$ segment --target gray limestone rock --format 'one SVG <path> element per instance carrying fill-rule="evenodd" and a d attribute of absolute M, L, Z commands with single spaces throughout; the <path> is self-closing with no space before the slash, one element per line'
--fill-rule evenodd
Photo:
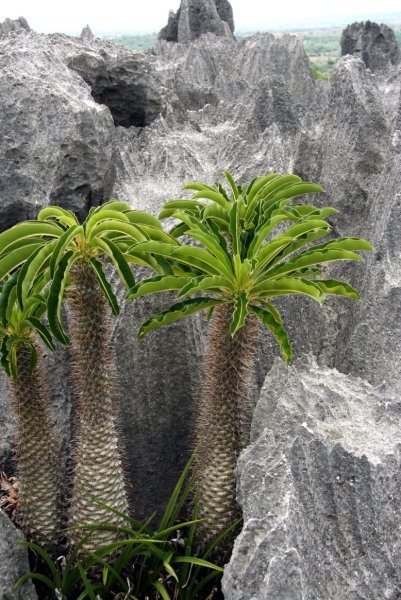
<path fill-rule="evenodd" d="M 364 22 L 355 22 L 345 28 L 342 34 L 341 43 L 341 55 L 343 56 L 348 54 L 357 56 L 362 59 L 366 66 L 373 72 L 381 71 L 389 65 L 395 65 L 400 61 L 401 53 L 392 29 L 386 25 L 374 23 L 370 21 Z"/>
<path fill-rule="evenodd" d="M 89 42 L 93 41 L 95 36 L 94 35 L 89 25 L 86 25 L 82 30 L 80 35 L 80 39 Z"/>
<path fill-rule="evenodd" d="M 22 30 L 30 31 L 29 25 L 27 21 L 24 17 L 20 17 L 14 20 L 7 18 L 0 24 L 0 37 L 5 36 L 11 32 Z"/>
<path fill-rule="evenodd" d="M 103 200 L 103 191 L 111 157 L 111 145 L 114 128 L 109 110 L 92 99 L 90 89 L 78 75 L 72 71 L 57 57 L 47 39 L 32 32 L 23 31 L 0 38 L 0 103 L 1 107 L 0 126 L 0 220 L 2 229 L 21 219 L 35 216 L 39 207 L 57 203 L 82 213 L 91 205 Z"/>
<path fill-rule="evenodd" d="M 365 381 L 319 365 L 310 355 L 301 359 L 288 369 L 279 359 L 266 377 L 254 415 L 251 445 L 241 454 L 237 469 L 238 485 L 238 498 L 244 512 L 244 529 L 235 542 L 233 554 L 224 574 L 222 590 L 228 600 L 319 600 L 326 598 L 333 600 L 396 600 L 401 588 L 400 540 L 397 532 L 401 525 L 401 514 L 399 510 L 401 446 L 399 387 L 377 390 Z"/>
<path fill-rule="evenodd" d="M 211 33 L 217 36 L 227 38 L 232 38 L 232 34 L 234 30 L 234 24 L 232 8 L 228 0 L 182 0 L 179 8 L 176 13 L 170 11 L 168 22 L 167 26 L 160 31 L 158 39 L 170 42 L 176 42 L 186 44 L 194 40 L 207 33 Z"/>
<path fill-rule="evenodd" d="M 30 571 L 26 549 L 18 545 L 24 538 L 20 531 L 17 530 L 7 515 L 0 509 L 0 599 L 17 600 L 21 598 L 24 600 L 37 600 L 37 595 L 35 589 L 30 581 L 23 584 L 18 591 L 13 592 L 12 588 L 15 582 L 21 577 Z"/>

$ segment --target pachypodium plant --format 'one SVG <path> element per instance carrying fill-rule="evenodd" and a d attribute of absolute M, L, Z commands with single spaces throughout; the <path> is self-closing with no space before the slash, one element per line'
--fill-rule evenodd
<path fill-rule="evenodd" d="M 21 223 L 4 234 L 11 241 L 4 262 L 4 275 L 20 266 L 18 277 L 21 301 L 26 304 L 34 295 L 37 281 L 44 282 L 47 296 L 46 309 L 50 331 L 59 342 L 68 344 L 70 335 L 77 419 L 74 452 L 74 480 L 69 515 L 69 525 L 111 523 L 117 526 L 121 521 L 117 514 L 102 509 L 99 503 L 94 502 L 93 497 L 110 505 L 118 512 L 127 512 L 127 499 L 120 453 L 117 418 L 117 406 L 116 373 L 111 346 L 110 311 L 115 315 L 119 313 L 119 303 L 106 276 L 104 268 L 105 260 L 113 263 L 126 288 L 136 284 L 128 261 L 149 266 L 162 272 L 154 258 L 143 253 L 138 257 L 132 247 L 140 242 L 152 239 L 177 243 L 173 238 L 164 232 L 159 221 L 150 215 L 131 209 L 127 203 L 110 202 L 92 211 L 81 225 L 73 213 L 59 207 L 47 207 L 40 211 L 36 221 Z M 82 550 L 88 551 L 99 545 L 116 539 L 117 532 L 101 528 Z M 69 337 L 64 329 L 61 320 L 61 308 L 67 298 L 69 329 Z M 70 541 L 75 545 L 83 534 L 78 528 L 71 530 Z M 0 278 L 3 265 L 0 259 Z"/>
<path fill-rule="evenodd" d="M 330 294 L 359 300 L 359 293 L 346 282 L 324 278 L 320 266 L 326 263 L 342 260 L 363 260 L 357 252 L 372 249 L 367 241 L 354 237 L 334 238 L 321 245 L 310 244 L 332 232 L 326 219 L 337 212 L 334 208 L 319 208 L 311 204 L 291 203 L 299 195 L 323 192 L 320 186 L 302 181 L 298 176 L 273 173 L 254 179 L 249 186 L 237 186 L 230 173 L 225 173 L 230 192 L 218 183 L 215 188 L 201 183 L 190 183 L 184 187 L 195 191 L 191 199 L 174 200 L 164 205 L 160 218 L 173 217 L 179 221 L 170 233 L 177 238 L 186 233 L 195 245 L 176 246 L 156 241 L 139 242 L 135 247 L 136 252 L 145 252 L 185 267 L 187 273 L 156 276 L 136 284 L 127 295 L 131 300 L 148 294 L 178 289 L 178 301 L 162 312 L 151 317 L 140 329 L 139 338 L 161 327 L 200 311 L 213 315 L 209 329 L 208 353 L 205 359 L 196 426 L 196 443 L 199 449 L 196 464 L 196 485 L 199 502 L 199 517 L 206 519 L 203 529 L 203 540 L 207 541 L 226 528 L 239 513 L 235 498 L 235 483 L 234 470 L 239 453 L 248 440 L 251 414 L 248 388 L 249 378 L 256 354 L 261 324 L 273 334 L 287 363 L 291 361 L 291 346 L 279 312 L 272 301 L 277 296 L 296 294 L 304 295 L 320 303 Z"/>
<path fill-rule="evenodd" d="M 45 208 L 38 215 L 38 221 L 55 222 L 64 229 L 50 255 L 49 270 L 51 280 L 47 305 L 50 330 L 61 343 L 67 344 L 69 340 L 60 320 L 60 311 L 63 299 L 67 299 L 77 414 L 77 433 L 74 451 L 74 480 L 69 515 L 69 526 L 110 522 L 115 525 L 123 522 L 117 513 L 111 513 L 93 501 L 94 497 L 122 513 L 127 512 L 128 506 L 118 431 L 116 371 L 111 342 L 110 311 L 116 316 L 119 312 L 119 303 L 105 274 L 104 265 L 105 257 L 113 264 L 126 287 L 134 286 L 135 280 L 127 260 L 158 267 L 152 257 L 144 255 L 138 257 L 122 250 L 148 239 L 168 239 L 158 220 L 143 212 L 131 210 L 127 203 L 110 202 L 92 211 L 83 224 L 79 224 L 74 214 L 56 207 Z M 91 550 L 116 538 L 116 531 L 99 529 L 83 546 L 83 550 Z M 72 544 L 78 543 L 83 534 L 80 529 L 72 529 L 69 534 Z"/>
<path fill-rule="evenodd" d="M 60 495 L 61 480 L 60 473 L 60 445 L 57 439 L 52 411 L 48 380 L 42 364 L 42 352 L 38 341 L 39 337 L 53 351 L 54 347 L 51 334 L 45 324 L 40 320 L 46 309 L 46 303 L 41 291 L 43 280 L 36 283 L 33 296 L 26 303 L 22 303 L 20 271 L 7 277 L 0 292 L 0 318 L 1 364 L 10 379 L 11 401 L 16 423 L 16 447 L 22 529 L 27 537 L 42 545 L 50 552 L 56 551 L 60 538 L 61 518 Z M 7 252 L 6 235 L 0 235 L 0 241 L 4 249 L 3 253 Z"/>

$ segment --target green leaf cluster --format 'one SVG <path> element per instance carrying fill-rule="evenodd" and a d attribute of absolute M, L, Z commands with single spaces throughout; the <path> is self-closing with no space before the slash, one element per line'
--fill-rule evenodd
<path fill-rule="evenodd" d="M 163 231 L 159 220 L 144 212 L 132 210 L 128 203 L 111 201 L 99 207 L 92 209 L 84 223 L 80 224 L 72 212 L 56 206 L 47 207 L 40 211 L 36 220 L 22 222 L 0 234 L 0 279 L 2 283 L 0 298 L 0 317 L 1 363 L 8 375 L 15 378 L 17 374 L 16 350 L 20 346 L 29 346 L 32 353 L 32 365 L 36 364 L 37 357 L 34 343 L 35 335 L 39 335 L 50 349 L 54 350 L 54 338 L 65 345 L 69 341 L 61 321 L 61 309 L 63 300 L 71 285 L 71 272 L 76 261 L 85 261 L 90 264 L 114 315 L 119 314 L 119 304 L 104 271 L 105 262 L 112 263 L 127 288 L 136 286 L 130 263 L 142 264 L 164 273 L 163 267 L 148 253 L 135 253 L 135 244 L 151 240 L 178 245 L 176 240 Z M 42 321 L 45 315 L 48 322 Z"/>
<path fill-rule="evenodd" d="M 177 239 L 184 235 L 192 239 L 192 245 L 175 245 L 156 241 L 139 242 L 135 247 L 136 252 L 146 252 L 168 261 L 172 265 L 180 265 L 187 270 L 178 277 L 173 275 L 153 277 L 133 286 L 127 295 L 128 299 L 135 299 L 148 294 L 176 289 L 178 302 L 166 310 L 150 318 L 140 329 L 139 338 L 156 329 L 202 310 L 213 311 L 218 304 L 229 304 L 233 310 L 230 332 L 233 337 L 244 324 L 249 314 L 254 314 L 271 331 L 278 343 L 283 357 L 288 363 L 291 359 L 291 349 L 281 316 L 271 301 L 275 296 L 294 294 L 305 295 L 320 303 L 330 294 L 356 299 L 360 298 L 359 293 L 346 282 L 321 277 L 323 264 L 343 260 L 363 260 L 357 252 L 371 249 L 371 245 L 362 238 L 334 238 L 321 245 L 312 245 L 315 241 L 330 234 L 331 228 L 327 219 L 338 211 L 330 207 L 320 208 L 312 204 L 300 204 L 292 201 L 302 195 L 323 192 L 321 187 L 292 174 L 284 175 L 273 173 L 253 179 L 249 186 L 237 185 L 228 171 L 226 176 L 228 192 L 219 182 L 213 187 L 197 182 L 186 184 L 185 189 L 195 191 L 190 199 L 177 199 L 165 203 L 159 218 L 175 218 L 178 222 L 169 234 Z"/>

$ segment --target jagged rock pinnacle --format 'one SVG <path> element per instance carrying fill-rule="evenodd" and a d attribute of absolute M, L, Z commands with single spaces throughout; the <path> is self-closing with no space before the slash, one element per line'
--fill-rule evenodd
<path fill-rule="evenodd" d="M 401 52 L 399 48 L 392 29 L 386 25 L 382 24 L 378 24 L 370 21 L 364 22 L 356 22 L 346 27 L 342 33 L 341 44 L 341 52 L 342 56 L 349 54 L 357 56 L 362 59 L 366 66 L 373 72 L 386 68 L 390 63 L 393 65 L 397 64 L 401 58 Z"/>
<path fill-rule="evenodd" d="M 0 24 L 0 37 L 8 34 L 9 32 L 23 29 L 29 31 L 30 27 L 27 21 L 24 17 L 20 17 L 14 20 L 7 18 Z"/>
<path fill-rule="evenodd" d="M 80 39 L 87 41 L 92 41 L 94 38 L 95 37 L 88 24 L 82 30 L 80 35 Z"/>
<path fill-rule="evenodd" d="M 225 37 L 232 38 L 234 29 L 233 11 L 229 0 L 181 0 L 181 5 L 177 12 L 170 11 L 167 26 L 160 31 L 159 35 L 159 39 L 169 41 L 183 43 L 187 43 L 198 38 L 203 34 L 208 33 L 212 33 L 220 37 Z"/>

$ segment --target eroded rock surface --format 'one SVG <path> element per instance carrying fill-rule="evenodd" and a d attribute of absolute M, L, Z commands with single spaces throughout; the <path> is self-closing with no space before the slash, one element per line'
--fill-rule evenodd
<path fill-rule="evenodd" d="M 4 36 L 13 31 L 17 31 L 23 29 L 29 31 L 30 29 L 29 25 L 27 21 L 24 17 L 20 17 L 14 20 L 7 18 L 0 24 L 0 37 Z"/>
<path fill-rule="evenodd" d="M 341 53 L 343 56 L 348 54 L 360 57 L 368 68 L 373 72 L 381 70 L 389 65 L 395 65 L 400 61 L 401 55 L 393 30 L 388 26 L 384 24 L 379 25 L 370 21 L 354 23 L 346 27 L 342 34 L 341 43 Z"/>
<path fill-rule="evenodd" d="M 16 545 L 20 542 L 24 540 L 22 533 L 17 530 L 6 514 L 0 509 L 0 598 L 7 598 L 10 600 L 17 600 L 22 597 L 25 600 L 36 600 L 37 596 L 36 592 L 31 582 L 27 582 L 20 587 L 18 591 L 13 592 L 12 587 L 18 579 L 30 571 L 27 552 L 26 548 Z"/>
<path fill-rule="evenodd" d="M 188 43 L 207 33 L 211 33 L 220 37 L 231 38 L 234 30 L 234 23 L 232 7 L 228 0 L 181 0 L 181 4 L 176 13 L 170 11 L 167 25 L 159 32 L 159 39 L 171 42 Z"/>
<path fill-rule="evenodd" d="M 109 110 L 94 101 L 90 90 L 81 77 L 68 68 L 53 51 L 45 36 L 21 30 L 0 38 L 0 103 L 1 107 L 0 126 L 0 220 L 2 229 L 14 224 L 17 220 L 34 217 L 40 207 L 50 204 L 59 204 L 83 214 L 88 206 L 104 201 L 104 189 L 111 156 L 114 127 Z"/>
<path fill-rule="evenodd" d="M 232 600 L 319 600 L 326 598 L 333 600 L 381 600 L 398 598 L 401 587 L 400 541 L 398 533 L 401 523 L 398 501 L 400 486 L 401 445 L 399 387 L 387 387 L 377 390 L 365 381 L 319 365 L 310 355 L 301 359 L 288 369 L 278 359 L 264 382 L 254 416 L 251 445 L 241 454 L 238 466 L 238 498 L 244 512 L 244 529 L 236 541 L 232 558 L 225 570 L 223 589 L 226 598 Z"/>
<path fill-rule="evenodd" d="M 94 35 L 89 25 L 86 25 L 82 30 L 80 35 L 80 39 L 82 39 L 86 41 L 93 41 L 95 36 Z"/>

